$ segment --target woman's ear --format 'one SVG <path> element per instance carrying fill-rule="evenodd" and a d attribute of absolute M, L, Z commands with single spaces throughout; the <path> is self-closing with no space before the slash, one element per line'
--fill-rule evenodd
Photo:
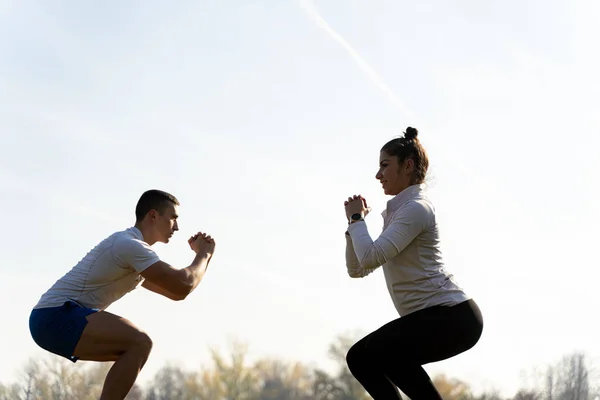
<path fill-rule="evenodd" d="M 409 158 L 410 159 L 405 160 L 403 169 L 406 174 L 409 175 L 413 173 L 415 164 L 413 159 Z"/>

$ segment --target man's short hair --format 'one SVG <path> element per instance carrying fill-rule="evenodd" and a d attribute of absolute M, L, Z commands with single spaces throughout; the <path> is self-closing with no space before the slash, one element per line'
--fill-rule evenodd
<path fill-rule="evenodd" d="M 164 213 L 166 207 L 171 203 L 178 206 L 180 204 L 176 197 L 171 194 L 161 190 L 153 189 L 143 193 L 137 203 L 135 211 L 137 221 L 141 221 L 147 214 L 150 210 L 155 209 L 160 213 Z"/>

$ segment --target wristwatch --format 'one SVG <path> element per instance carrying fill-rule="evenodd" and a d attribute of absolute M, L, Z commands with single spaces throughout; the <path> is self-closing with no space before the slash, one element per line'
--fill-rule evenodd
<path fill-rule="evenodd" d="M 363 218 L 362 214 L 360 213 L 355 213 L 351 215 L 351 219 L 349 223 L 350 223 L 362 220 Z"/>

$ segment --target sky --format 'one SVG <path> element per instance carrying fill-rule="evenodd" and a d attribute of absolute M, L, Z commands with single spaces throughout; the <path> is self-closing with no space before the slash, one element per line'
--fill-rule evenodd
<path fill-rule="evenodd" d="M 380 271 L 362 279 L 349 279 L 344 262 L 344 198 L 360 192 L 374 209 L 366 221 L 374 239 L 382 229 L 380 213 L 388 200 L 375 178 L 381 145 L 415 126 L 431 160 L 427 189 L 436 209 L 447 268 L 482 309 L 486 328 L 477 347 L 455 358 L 426 366 L 431 374 L 442 372 L 470 383 L 476 391 L 495 389 L 508 396 L 527 383 L 527 373 L 574 351 L 585 351 L 593 361 L 600 357 L 597 284 L 600 280 L 597 246 L 600 211 L 597 150 L 600 143 L 600 53 L 598 49 L 600 2 L 541 0 L 399 2 L 388 0 L 275 0 L 203 2 L 180 1 L 173 5 L 158 1 L 94 2 L 0 0 L 0 207 L 3 211 L 0 293 L 4 322 L 0 352 L 0 382 L 10 382 L 28 358 L 44 355 L 28 334 L 28 314 L 43 292 L 105 236 L 133 225 L 135 204 L 143 191 L 154 187 L 174 193 L 180 200 L 180 230 L 168 245 L 154 246 L 162 259 L 181 269 L 194 259 L 185 239 L 199 230 L 213 234 L 218 246 L 205 279 L 185 302 L 173 302 L 139 288 L 107 309 L 131 320 L 151 335 L 155 348 L 138 381 L 146 383 L 165 362 L 176 362 L 189 369 L 209 363 L 211 346 L 226 352 L 233 338 L 249 344 L 250 357 L 274 356 L 332 368 L 326 349 L 339 333 L 371 331 L 397 317 Z"/>

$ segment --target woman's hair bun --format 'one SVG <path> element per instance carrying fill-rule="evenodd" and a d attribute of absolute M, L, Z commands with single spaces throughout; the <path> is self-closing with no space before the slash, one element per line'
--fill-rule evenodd
<path fill-rule="evenodd" d="M 408 140 L 412 140 L 416 138 L 418 134 L 418 130 L 417 129 L 412 127 L 408 127 L 405 132 L 404 137 Z"/>

